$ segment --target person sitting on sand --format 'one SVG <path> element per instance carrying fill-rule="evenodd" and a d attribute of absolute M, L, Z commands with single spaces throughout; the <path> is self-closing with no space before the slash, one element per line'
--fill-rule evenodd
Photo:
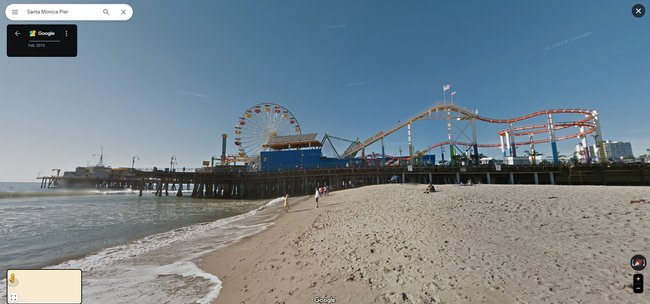
<path fill-rule="evenodd" d="M 428 193 L 435 192 L 435 188 L 432 183 L 429 183 L 429 184 L 424 192 L 424 193 Z"/>
<path fill-rule="evenodd" d="M 286 193 L 284 200 L 284 213 L 288 213 L 289 207 L 288 199 L 289 195 L 287 194 Z"/>
<path fill-rule="evenodd" d="M 472 180 L 470 179 L 468 179 L 467 185 L 470 186 L 474 185 L 472 184 Z"/>
<path fill-rule="evenodd" d="M 315 194 L 315 198 L 317 206 L 318 209 L 319 205 L 320 192 L 318 188 L 316 188 Z"/>

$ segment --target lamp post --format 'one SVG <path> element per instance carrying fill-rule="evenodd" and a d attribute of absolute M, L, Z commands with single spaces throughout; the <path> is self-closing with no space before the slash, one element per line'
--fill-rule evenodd
<path fill-rule="evenodd" d="M 134 169 L 134 165 L 137 158 L 138 162 L 140 159 L 138 155 L 136 155 L 132 157 L 132 165 L 131 169 Z"/>
<path fill-rule="evenodd" d="M 177 165 L 176 156 L 174 155 L 171 156 L 170 165 L 170 172 L 173 172 L 174 170 L 174 166 Z"/>

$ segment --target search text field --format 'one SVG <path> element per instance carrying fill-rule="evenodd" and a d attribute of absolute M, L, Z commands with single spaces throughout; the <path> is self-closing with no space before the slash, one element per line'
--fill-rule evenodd
<path fill-rule="evenodd" d="M 13 21 L 127 21 L 132 17 L 133 11 L 130 5 L 126 4 L 9 4 L 5 11 L 7 18 Z"/>

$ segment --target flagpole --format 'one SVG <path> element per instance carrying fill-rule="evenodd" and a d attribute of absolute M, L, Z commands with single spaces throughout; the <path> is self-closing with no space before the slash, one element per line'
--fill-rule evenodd
<path fill-rule="evenodd" d="M 444 84 L 443 87 L 443 101 L 446 105 L 446 93 L 445 93 L 446 91 L 451 89 L 451 85 L 449 84 Z"/>
<path fill-rule="evenodd" d="M 446 95 L 445 90 L 446 92 L 445 88 L 445 85 L 443 85 L 443 103 L 447 104 L 446 103 Z"/>

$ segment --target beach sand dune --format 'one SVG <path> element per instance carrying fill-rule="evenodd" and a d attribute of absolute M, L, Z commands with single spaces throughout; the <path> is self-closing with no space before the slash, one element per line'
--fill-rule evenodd
<path fill-rule="evenodd" d="M 313 198 L 293 202 L 289 213 L 280 217 L 272 228 L 211 255 L 203 260 L 202 267 L 218 276 L 225 283 L 216 303 L 314 303 L 314 297 L 334 297 L 337 303 L 650 303 L 650 298 L 633 293 L 631 289 L 633 271 L 628 262 L 635 253 L 650 256 L 650 204 L 629 202 L 650 199 L 650 188 L 640 187 L 489 185 L 466 187 L 447 185 L 437 186 L 439 193 L 423 194 L 424 185 L 395 185 L 372 186 L 336 192 L 321 198 L 321 207 L 316 210 Z M 282 212 L 276 208 L 268 212 Z"/>

